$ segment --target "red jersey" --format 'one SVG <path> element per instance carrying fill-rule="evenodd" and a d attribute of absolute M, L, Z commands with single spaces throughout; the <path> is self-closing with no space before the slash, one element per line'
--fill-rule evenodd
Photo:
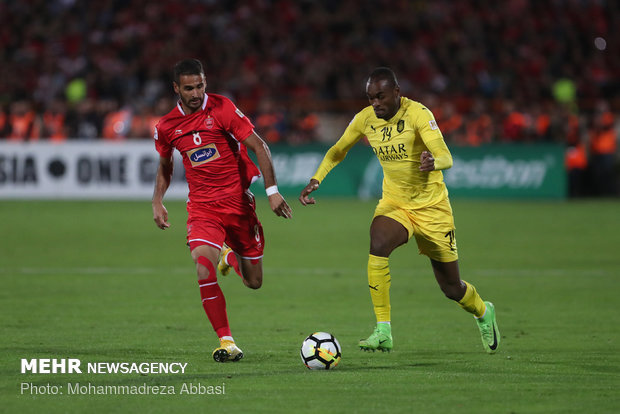
<path fill-rule="evenodd" d="M 194 113 L 187 115 L 183 112 L 180 101 L 174 109 L 160 119 L 156 126 L 154 136 L 156 149 L 161 156 L 169 159 L 175 147 L 182 156 L 189 189 L 189 197 L 191 201 L 202 202 L 209 202 L 222 199 L 237 194 L 243 193 L 249 186 L 253 178 L 259 176 L 259 171 L 247 154 L 247 148 L 240 144 L 254 132 L 254 126 L 228 98 L 214 94 L 205 94 L 202 108 Z"/>

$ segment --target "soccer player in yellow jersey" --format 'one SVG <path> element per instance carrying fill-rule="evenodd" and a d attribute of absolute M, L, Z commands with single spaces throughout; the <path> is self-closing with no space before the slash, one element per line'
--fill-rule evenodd
<path fill-rule="evenodd" d="M 414 236 L 420 253 L 429 257 L 435 277 L 443 293 L 476 318 L 484 347 L 488 353 L 496 353 L 500 340 L 493 303 L 482 301 L 474 286 L 460 279 L 453 215 L 441 170 L 452 167 L 452 157 L 431 111 L 420 103 L 401 96 L 396 77 L 391 69 L 382 67 L 371 72 L 365 89 L 370 104 L 355 116 L 337 143 L 329 149 L 308 185 L 303 189 L 299 198 L 302 205 L 315 204 L 315 199 L 308 196 L 319 187 L 330 170 L 343 160 L 351 147 L 363 137 L 367 138 L 383 169 L 383 195 L 376 208 L 370 229 L 370 248 L 368 264 L 368 279 L 371 297 L 378 325 L 372 334 L 359 342 L 360 349 L 370 351 L 390 351 L 393 347 L 389 292 L 391 281 L 388 258 L 394 249 L 408 242 Z"/>

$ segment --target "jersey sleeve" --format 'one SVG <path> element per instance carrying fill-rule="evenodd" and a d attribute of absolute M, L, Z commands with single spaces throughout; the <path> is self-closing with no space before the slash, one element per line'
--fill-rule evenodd
<path fill-rule="evenodd" d="M 358 113 L 350 123 L 339 140 L 329 149 L 312 178 L 320 182 L 324 179 L 331 170 L 345 158 L 347 153 L 355 143 L 357 143 L 363 136 L 363 131 L 364 121 L 362 116 Z"/>
<path fill-rule="evenodd" d="M 160 128 L 160 123 L 158 123 L 155 128 L 154 135 L 155 148 L 162 158 L 170 158 L 173 152 L 173 148 L 170 144 L 167 138 Z"/>
<path fill-rule="evenodd" d="M 222 112 L 225 130 L 233 136 L 237 141 L 242 142 L 254 132 L 254 126 L 250 120 L 244 115 L 242 111 L 235 106 L 229 99 L 224 99 L 223 104 L 223 110 Z"/>
<path fill-rule="evenodd" d="M 416 121 L 416 126 L 421 137 L 424 143 L 435 159 L 435 170 L 442 170 L 451 168 L 453 162 L 451 154 L 445 142 L 442 134 L 431 111 L 425 108 L 425 109 L 421 111 Z"/>

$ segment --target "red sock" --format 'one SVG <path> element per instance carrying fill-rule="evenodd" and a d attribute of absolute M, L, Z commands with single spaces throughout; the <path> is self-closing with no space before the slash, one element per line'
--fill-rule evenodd
<path fill-rule="evenodd" d="M 226 256 L 225 259 L 226 263 L 230 266 L 232 266 L 236 273 L 241 277 L 242 277 L 239 265 L 236 254 L 231 250 Z"/>
<path fill-rule="evenodd" d="M 231 333 L 227 316 L 225 298 L 217 282 L 216 273 L 214 268 L 210 261 L 202 256 L 198 258 L 198 262 L 207 268 L 210 276 L 206 279 L 202 279 L 198 280 L 203 307 L 208 317 L 213 328 L 219 337 L 226 336 L 231 336 Z"/>

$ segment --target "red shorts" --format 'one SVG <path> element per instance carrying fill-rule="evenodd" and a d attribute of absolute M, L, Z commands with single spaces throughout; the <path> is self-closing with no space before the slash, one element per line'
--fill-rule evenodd
<path fill-rule="evenodd" d="M 188 215 L 187 228 L 187 240 L 191 250 L 200 245 L 210 245 L 220 249 L 225 243 L 243 258 L 252 259 L 263 258 L 264 238 L 262 226 L 256 215 L 254 198 L 251 194 L 245 193 L 240 195 L 213 202 L 196 202 L 188 201 L 187 206 Z"/>

